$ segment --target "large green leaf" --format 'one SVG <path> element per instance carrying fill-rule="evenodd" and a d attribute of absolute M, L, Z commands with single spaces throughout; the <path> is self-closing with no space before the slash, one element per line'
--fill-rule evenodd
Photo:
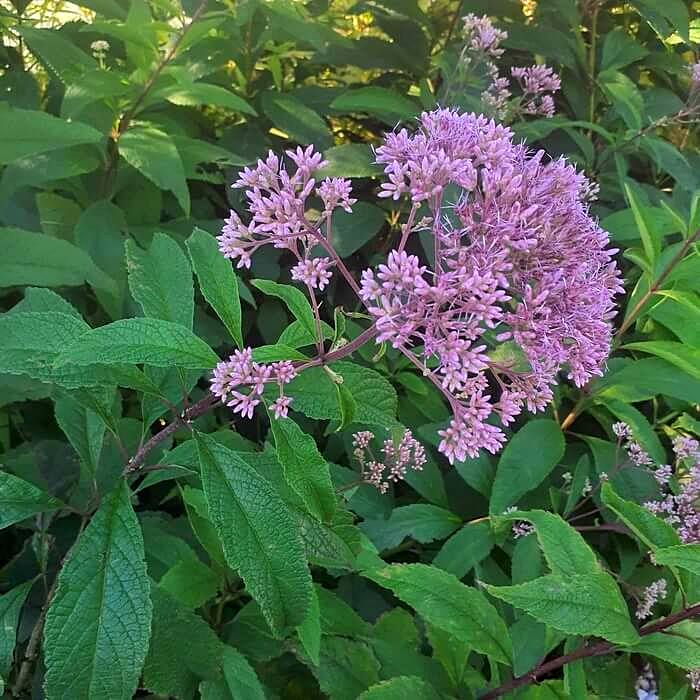
<path fill-rule="evenodd" d="M 296 319 L 302 324 L 306 332 L 310 334 L 312 338 L 316 338 L 316 327 L 313 312 L 310 304 L 305 295 L 298 289 L 289 285 L 283 285 L 270 280 L 258 279 L 252 281 L 252 284 L 266 295 L 282 299 Z"/>
<path fill-rule="evenodd" d="M 248 591 L 258 603 L 273 630 L 280 634 L 303 623 L 310 601 L 312 583 L 298 527 L 288 509 L 269 483 L 246 462 L 242 453 L 235 453 L 208 436 L 196 433 L 202 481 L 211 519 L 220 537 L 228 563 L 240 572 Z"/>
<path fill-rule="evenodd" d="M 633 39 L 623 28 L 619 27 L 614 30 L 606 34 L 603 45 L 601 64 L 601 70 L 622 68 L 647 56 L 649 52 L 646 48 Z"/>
<path fill-rule="evenodd" d="M 43 234 L 12 228 L 0 228 L 0 246 L 3 252 L 0 261 L 0 287 L 28 285 L 37 286 L 78 286 L 87 282 L 94 287 L 116 294 L 116 287 L 113 281 L 98 268 L 86 252 L 67 241 Z"/>
<path fill-rule="evenodd" d="M 676 545 L 658 548 L 654 552 L 654 561 L 660 565 L 680 568 L 691 572 L 696 575 L 700 575 L 700 544 L 685 544 L 683 545 Z"/>
<path fill-rule="evenodd" d="M 379 118 L 392 125 L 397 121 L 406 121 L 415 117 L 419 110 L 416 104 L 409 98 L 393 90 L 376 86 L 369 86 L 348 90 L 333 101 L 331 105 L 332 109 L 343 112 L 365 112 Z"/>
<path fill-rule="evenodd" d="M 372 204 L 365 202 L 359 202 L 352 206 L 353 212 L 349 213 L 341 209 L 336 209 L 332 217 L 332 241 L 337 253 L 344 258 L 355 252 L 377 234 L 384 224 L 386 217 L 384 210 Z"/>
<path fill-rule="evenodd" d="M 643 655 L 653 656 L 686 670 L 694 670 L 700 667 L 700 623 L 686 621 L 668 628 L 662 633 L 658 632 L 644 636 L 636 643 L 627 647 L 626 651 Z"/>
<path fill-rule="evenodd" d="M 406 675 L 393 678 L 371 687 L 360 695 L 358 700 L 404 700 L 409 697 L 413 700 L 439 700 L 443 696 L 436 691 L 433 687 L 419 677 Z"/>
<path fill-rule="evenodd" d="M 496 475 L 492 489 L 489 509 L 492 515 L 500 515 L 509 507 L 516 503 L 523 495 L 537 487 L 553 469 L 563 456 L 565 446 L 562 432 L 557 423 L 551 420 L 537 419 L 529 422 L 515 434 L 507 444 L 499 460 Z"/>
<path fill-rule="evenodd" d="M 453 574 L 459 578 L 464 577 L 471 569 L 488 556 L 495 543 L 488 520 L 474 523 L 468 523 L 448 539 L 434 558 L 432 564 Z"/>
<path fill-rule="evenodd" d="M 164 320 L 149 318 L 133 318 L 120 320 L 92 330 L 84 334 L 61 354 L 55 366 L 102 364 L 109 365 L 121 363 L 142 363 L 162 367 L 176 366 L 188 369 L 200 369 L 211 368 L 219 361 L 216 355 L 203 341 L 181 325 Z"/>
<path fill-rule="evenodd" d="M 146 316 L 180 324 L 190 330 L 192 329 L 194 309 L 193 282 L 191 266 L 186 256 L 178 244 L 169 236 L 163 233 L 156 233 L 148 250 L 144 251 L 129 239 L 126 243 L 126 262 L 129 286 L 132 295 L 142 308 Z"/>
<path fill-rule="evenodd" d="M 38 513 L 54 511 L 62 507 L 61 501 L 44 492 L 33 484 L 5 471 L 0 471 L 0 529 L 21 521 Z"/>
<path fill-rule="evenodd" d="M 13 658 L 16 641 L 17 629 L 21 611 L 34 581 L 30 580 L 15 587 L 0 597 L 0 681 L 9 676 L 13 663 Z"/>
<path fill-rule="evenodd" d="M 102 134 L 87 124 L 60 119 L 42 111 L 17 109 L 6 105 L 0 105 L 0 164 L 7 164 L 19 159 L 49 151 L 82 144 L 97 144 L 104 138 Z"/>
<path fill-rule="evenodd" d="M 119 153 L 125 160 L 161 189 L 172 191 L 186 215 L 190 213 L 190 197 L 183 164 L 179 154 L 173 142 L 166 133 L 152 126 L 134 126 L 124 133 L 119 140 Z"/>
<path fill-rule="evenodd" d="M 323 522 L 330 522 L 336 510 L 336 497 L 330 476 L 329 465 L 319 452 L 313 437 L 303 432 L 296 422 L 288 418 L 271 419 L 271 427 L 275 442 L 278 459 L 284 471 L 285 479 L 294 491 L 300 496 L 309 512 Z"/>
<path fill-rule="evenodd" d="M 380 585 L 393 591 L 398 598 L 415 609 L 427 622 L 453 635 L 467 644 L 476 651 L 506 664 L 510 663 L 512 653 L 510 640 L 505 624 L 493 606 L 489 603 L 481 592 L 464 585 L 453 575 L 439 569 L 422 564 L 396 564 L 379 569 L 367 571 L 362 574 Z"/>
<path fill-rule="evenodd" d="M 231 110 L 257 116 L 255 110 L 242 98 L 220 86 L 203 83 L 192 83 L 188 84 L 179 84 L 161 91 L 161 96 L 173 104 L 186 106 L 213 105 L 225 107 Z"/>
<path fill-rule="evenodd" d="M 642 129 L 642 117 L 644 109 L 643 98 L 635 83 L 623 73 L 616 70 L 608 70 L 600 73 L 598 77 L 598 83 L 607 97 L 611 101 L 629 129 Z"/>
<path fill-rule="evenodd" d="M 700 380 L 700 349 L 689 347 L 681 343 L 673 341 L 644 341 L 629 343 L 624 346 L 628 350 L 636 350 L 658 356 L 676 366 L 695 379 Z"/>
<path fill-rule="evenodd" d="M 226 260 L 219 251 L 215 238 L 205 231 L 195 228 L 193 233 L 187 241 L 187 246 L 194 270 L 198 278 L 201 291 L 206 300 L 217 314 L 224 324 L 239 348 L 243 348 L 243 342 L 241 320 L 241 310 L 237 275 L 232 271 L 230 262 Z"/>
<path fill-rule="evenodd" d="M 319 114 L 292 95 L 268 90 L 262 94 L 262 104 L 264 112 L 277 128 L 283 131 L 292 139 L 302 144 L 313 143 L 318 149 L 324 149 L 332 145 L 332 136 L 325 122 Z"/>
<path fill-rule="evenodd" d="M 48 611 L 44 633 L 44 654 L 46 669 L 44 688 L 48 700 L 131 700 L 136 689 L 149 643 L 152 610 L 141 529 L 130 503 L 130 491 L 123 481 L 102 503 L 99 509 L 72 549 L 59 575 L 57 588 Z"/>
<path fill-rule="evenodd" d="M 597 573 L 560 575 L 551 574 L 515 586 L 502 586 L 486 585 L 487 590 L 494 596 L 528 613 L 538 620 L 564 633 L 585 636 L 597 636 L 616 643 L 629 644 L 637 640 L 637 634 L 630 621 L 627 606 L 613 579 L 602 571 Z"/>
<path fill-rule="evenodd" d="M 328 696 L 336 700 L 356 700 L 364 690 L 379 681 L 379 664 L 371 648 L 366 642 L 337 636 L 328 636 L 323 639 L 320 656 L 320 663 L 315 672 L 317 676 L 321 690 Z"/>
<path fill-rule="evenodd" d="M 203 682 L 200 686 L 201 700 L 265 700 L 265 694 L 262 686 L 254 670 L 246 658 L 239 651 L 228 645 L 223 648 L 222 666 L 223 670 L 223 679 Z"/>

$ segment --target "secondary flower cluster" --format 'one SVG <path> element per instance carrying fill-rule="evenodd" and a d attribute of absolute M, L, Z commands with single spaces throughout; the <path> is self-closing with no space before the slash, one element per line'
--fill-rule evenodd
<path fill-rule="evenodd" d="M 386 439 L 383 443 L 381 449 L 381 460 L 376 459 L 371 448 L 371 442 L 375 437 L 374 433 L 367 431 L 361 431 L 354 434 L 353 439 L 354 455 L 360 465 L 363 481 L 373 485 L 382 493 L 386 492 L 390 484 L 402 480 L 409 469 L 421 471 L 426 459 L 424 448 L 413 436 L 410 430 L 406 430 L 397 444 L 391 439 Z"/>
<path fill-rule="evenodd" d="M 387 341 L 402 351 L 443 391 L 453 411 L 453 420 L 441 434 L 440 449 L 451 462 L 477 456 L 481 449 L 497 452 L 506 438 L 494 419 L 507 426 L 524 407 L 531 411 L 542 410 L 551 399 L 557 372 L 564 367 L 579 387 L 601 372 L 609 351 L 615 295 L 622 287 L 606 234 L 588 214 L 586 202 L 595 191 L 587 179 L 563 160 L 547 161 L 543 152 L 532 153 L 513 143 L 511 131 L 483 117 L 444 109 L 422 114 L 418 131 L 411 135 L 404 129 L 388 135 L 376 154 L 388 178 L 380 196 L 409 196 L 414 209 L 430 214 L 435 260 L 430 267 L 398 247 L 383 264 L 362 274 L 361 295 L 377 323 L 377 342 Z"/>
<path fill-rule="evenodd" d="M 236 266 L 250 268 L 252 254 L 265 244 L 290 250 L 299 261 L 292 270 L 293 279 L 304 283 L 310 288 L 323 290 L 330 280 L 333 262 L 327 257 L 310 257 L 310 252 L 317 243 L 327 244 L 323 231 L 323 223 L 328 224 L 333 211 L 339 207 L 349 212 L 356 201 L 351 195 L 351 183 L 343 178 L 326 178 L 317 186 L 313 174 L 327 163 L 312 145 L 304 149 L 287 150 L 286 154 L 295 167 L 290 170 L 283 160 L 270 150 L 265 160 L 260 159 L 254 168 L 245 167 L 232 187 L 245 189 L 250 219 L 246 225 L 232 209 L 219 237 L 219 249 L 226 258 L 239 261 Z M 322 201 L 323 209 L 320 219 L 312 223 L 307 218 L 308 199 L 314 194 Z"/>
<path fill-rule="evenodd" d="M 228 360 L 220 362 L 215 368 L 211 384 L 211 391 L 236 413 L 240 413 L 243 417 L 252 418 L 255 409 L 260 403 L 266 384 L 275 383 L 279 386 L 279 395 L 269 406 L 275 418 L 286 417 L 292 398 L 284 395 L 284 386 L 297 376 L 296 370 L 290 361 L 283 361 L 266 364 L 255 363 L 252 359 L 252 348 L 247 348 L 241 351 L 235 351 Z"/>
<path fill-rule="evenodd" d="M 489 85 L 482 94 L 482 100 L 491 115 L 501 120 L 511 118 L 517 115 L 536 115 L 550 117 L 555 113 L 553 94 L 560 89 L 561 83 L 557 74 L 546 65 L 535 65 L 527 67 L 512 67 L 511 76 L 519 85 L 520 95 L 514 100 L 510 79 L 499 74 L 499 70 L 494 60 L 500 57 L 504 51 L 499 46 L 508 36 L 507 32 L 496 28 L 487 16 L 477 17 L 471 13 L 463 18 L 465 45 L 461 58 L 466 70 L 481 69 Z"/>
<path fill-rule="evenodd" d="M 635 614 L 638 619 L 642 620 L 651 616 L 653 606 L 660 600 L 664 600 L 667 595 L 667 582 L 663 579 L 659 579 L 648 586 L 644 589 L 642 599 Z"/>

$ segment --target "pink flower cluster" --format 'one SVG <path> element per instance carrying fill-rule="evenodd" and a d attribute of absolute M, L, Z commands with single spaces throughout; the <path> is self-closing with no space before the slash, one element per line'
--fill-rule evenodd
<path fill-rule="evenodd" d="M 443 109 L 421 115 L 419 131 L 410 135 L 405 129 L 388 135 L 376 154 L 388 178 L 381 195 L 397 198 L 405 194 L 412 200 L 412 217 L 419 209 L 430 216 L 435 260 L 430 267 L 403 250 L 406 235 L 384 264 L 362 274 L 361 295 L 377 324 L 379 342 L 387 341 L 403 352 L 444 392 L 454 414 L 449 426 L 441 432 L 440 450 L 453 462 L 476 456 L 482 448 L 496 453 L 506 438 L 494 419 L 507 426 L 524 407 L 531 411 L 542 410 L 551 399 L 557 374 L 563 367 L 579 387 L 601 372 L 610 347 L 614 295 L 622 288 L 607 235 L 588 214 L 587 201 L 595 191 L 587 179 L 562 159 L 549 161 L 541 151 L 533 154 L 513 143 L 511 131 L 484 117 Z M 524 354 L 528 367 L 518 367 L 517 353 Z"/>
<path fill-rule="evenodd" d="M 354 455 L 361 467 L 363 481 L 374 486 L 382 493 L 386 493 L 390 483 L 395 483 L 403 479 L 409 469 L 421 471 L 426 461 L 425 451 L 423 447 L 413 436 L 410 430 L 406 430 L 397 445 L 392 439 L 386 439 L 381 448 L 381 460 L 376 459 L 371 448 L 371 442 L 375 437 L 374 433 L 367 431 L 361 431 L 354 434 L 353 439 Z"/>
<path fill-rule="evenodd" d="M 667 582 L 663 579 L 659 579 L 644 589 L 642 599 L 635 614 L 638 619 L 642 620 L 651 616 L 653 607 L 658 601 L 666 598 L 667 594 Z"/>
<path fill-rule="evenodd" d="M 314 172 L 328 163 L 312 146 L 285 151 L 294 168 L 291 172 L 282 158 L 270 151 L 265 160 L 260 159 L 254 168 L 246 168 L 239 173 L 239 179 L 233 184 L 233 188 L 245 188 L 250 218 L 246 225 L 232 209 L 219 237 L 219 249 L 226 258 L 238 261 L 237 267 L 250 267 L 252 254 L 266 244 L 290 250 L 300 262 L 293 268 L 292 277 L 314 289 L 324 289 L 331 277 L 332 261 L 328 258 L 310 258 L 310 250 L 318 243 L 324 244 L 323 224 L 328 222 L 334 210 L 339 207 L 349 212 L 356 201 L 351 195 L 351 183 L 343 178 L 326 178 L 317 187 Z M 308 199 L 315 194 L 323 202 L 323 212 L 320 218 L 312 223 L 307 219 Z"/>
<path fill-rule="evenodd" d="M 235 351 L 228 360 L 218 363 L 214 371 L 210 390 L 236 413 L 240 413 L 243 417 L 252 418 L 256 406 L 260 404 L 266 383 L 277 383 L 280 396 L 271 403 L 270 408 L 276 418 L 286 417 L 292 399 L 284 395 L 283 387 L 298 375 L 291 361 L 282 361 L 269 364 L 261 364 L 253 361 L 251 347 L 240 351 Z"/>
<path fill-rule="evenodd" d="M 469 51 L 494 58 L 499 58 L 504 52 L 500 45 L 508 36 L 507 32 L 497 29 L 486 15 L 480 17 L 471 13 L 463 17 L 463 34 Z"/>

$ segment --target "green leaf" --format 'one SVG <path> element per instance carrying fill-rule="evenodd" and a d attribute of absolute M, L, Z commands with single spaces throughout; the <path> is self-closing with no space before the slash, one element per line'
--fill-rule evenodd
<path fill-rule="evenodd" d="M 384 225 L 386 218 L 386 212 L 373 204 L 361 201 L 352 206 L 353 212 L 349 213 L 341 209 L 336 209 L 332 216 L 332 240 L 337 253 L 344 258 L 349 256 L 375 237 Z"/>
<path fill-rule="evenodd" d="M 196 558 L 180 562 L 168 570 L 160 580 L 158 585 L 170 594 L 187 608 L 192 609 L 198 608 L 215 596 L 219 588 L 220 578 L 215 572 Z"/>
<path fill-rule="evenodd" d="M 260 606 L 273 631 L 280 634 L 301 624 L 305 618 L 310 602 L 311 580 L 298 529 L 288 509 L 269 483 L 247 464 L 242 453 L 235 453 L 206 435 L 196 433 L 202 481 L 211 519 L 219 535 L 229 565 L 239 571 L 248 591 Z"/>
<path fill-rule="evenodd" d="M 152 584 L 151 597 L 153 604 L 153 630 L 143 672 L 143 686 L 152 692 L 164 697 L 193 698 L 200 681 L 204 679 L 215 681 L 220 677 L 220 668 L 224 647 L 216 635 L 203 619 L 179 603 L 169 593 Z"/>
<path fill-rule="evenodd" d="M 312 309 L 310 304 L 305 295 L 299 290 L 294 287 L 287 285 L 283 285 L 270 280 L 256 279 L 251 281 L 255 287 L 267 295 L 282 299 L 296 319 L 301 323 L 305 331 L 310 334 L 312 338 L 316 338 L 316 327 Z"/>
<path fill-rule="evenodd" d="M 133 167 L 139 171 L 161 189 L 171 191 L 175 196 L 186 215 L 190 213 L 190 197 L 185 175 L 183 163 L 173 142 L 166 133 L 152 126 L 134 126 L 125 132 L 118 141 L 120 155 Z"/>
<path fill-rule="evenodd" d="M 188 260 L 179 245 L 167 234 L 156 232 L 147 252 L 140 248 L 131 240 L 126 240 L 126 260 L 129 288 L 134 299 L 138 302 L 146 316 L 179 324 L 190 330 L 192 329 L 194 309 L 194 297 L 192 271 Z"/>
<path fill-rule="evenodd" d="M 13 659 L 16 642 L 17 628 L 22 608 L 35 581 L 30 580 L 15 587 L 0 597 L 0 679 L 8 678 L 13 664 Z"/>
<path fill-rule="evenodd" d="M 654 223 L 653 219 L 647 217 L 644 209 L 638 201 L 632 189 L 626 182 L 624 186 L 626 196 L 634 217 L 635 222 L 649 263 L 653 266 L 655 262 L 660 254 L 660 240 L 654 229 Z"/>
<path fill-rule="evenodd" d="M 602 71 L 598 76 L 598 82 L 604 93 L 613 104 L 629 129 L 638 130 L 642 128 L 642 116 L 644 109 L 643 99 L 636 85 L 625 74 L 615 70 Z"/>
<path fill-rule="evenodd" d="M 604 483 L 601 490 L 601 496 L 603 503 L 615 513 L 635 535 L 639 539 L 646 545 L 652 549 L 659 547 L 671 547 L 680 544 L 678 535 L 672 526 L 643 507 L 633 502 L 624 500 L 617 495 L 610 484 Z"/>
<path fill-rule="evenodd" d="M 200 686 L 200 692 L 203 700 L 265 700 L 265 692 L 254 670 L 246 658 L 237 650 L 228 645 L 223 648 L 222 666 L 224 678 L 220 680 L 203 682 Z"/>
<path fill-rule="evenodd" d="M 492 515 L 500 515 L 509 507 L 517 502 L 523 495 L 537 487 L 559 462 L 563 455 L 565 446 L 563 435 L 557 423 L 551 420 L 537 419 L 529 422 L 515 434 L 507 444 L 499 460 L 495 479 L 492 487 L 489 510 Z"/>
<path fill-rule="evenodd" d="M 297 627 L 297 633 L 304 649 L 314 665 L 318 666 L 320 662 L 321 636 L 321 624 L 319 602 L 315 587 L 312 587 L 311 592 L 310 604 L 307 615 L 302 624 Z"/>
<path fill-rule="evenodd" d="M 564 633 L 585 636 L 598 636 L 618 644 L 631 644 L 637 639 L 637 634 L 629 619 L 628 608 L 613 579 L 607 573 L 599 573 L 561 575 L 551 574 L 515 586 L 496 586 L 484 584 L 491 595 L 529 613 L 536 619 Z"/>
<path fill-rule="evenodd" d="M 495 543 L 488 520 L 479 522 L 467 523 L 446 541 L 433 560 L 432 564 L 460 578 L 464 577 L 468 572 L 489 555 Z"/>
<path fill-rule="evenodd" d="M 364 576 L 378 584 L 393 591 L 398 598 L 415 609 L 427 622 L 449 633 L 469 645 L 476 651 L 506 664 L 510 663 L 512 652 L 510 641 L 506 627 L 496 610 L 479 591 L 464 585 L 450 573 L 422 564 L 396 564 L 372 571 L 363 572 Z"/>
<path fill-rule="evenodd" d="M 666 629 L 664 633 L 658 632 L 643 636 L 637 643 L 628 646 L 625 650 L 631 653 L 653 656 L 686 670 L 696 670 L 700 665 L 700 624 L 686 621 Z"/>
<path fill-rule="evenodd" d="M 649 51 L 636 41 L 621 27 L 618 27 L 612 31 L 607 33 L 604 39 L 601 66 L 601 70 L 616 69 L 622 68 L 643 58 L 649 54 Z"/>
<path fill-rule="evenodd" d="M 98 144 L 104 139 L 103 135 L 92 127 L 79 122 L 70 122 L 56 117 L 42 111 L 17 109 L 6 105 L 0 105 L 0 164 L 4 165 L 23 158 L 54 150 L 82 144 Z"/>
<path fill-rule="evenodd" d="M 197 276 L 202 294 L 224 324 L 239 348 L 243 347 L 241 312 L 237 275 L 233 272 L 230 264 L 219 251 L 215 238 L 201 229 L 195 228 L 187 242 L 187 246 L 194 270 Z"/>
<path fill-rule="evenodd" d="M 692 347 L 700 347 L 700 297 L 697 293 L 672 290 L 660 290 L 655 293 L 664 300 L 650 309 L 649 314 L 652 318 L 667 327 L 684 343 Z"/>
<path fill-rule="evenodd" d="M 233 111 L 258 116 L 250 104 L 240 97 L 220 86 L 203 83 L 191 83 L 189 84 L 179 84 L 161 91 L 159 96 L 176 105 L 187 106 L 213 105 L 225 107 Z"/>
<path fill-rule="evenodd" d="M 70 552 L 58 576 L 58 585 L 48 610 L 44 633 L 44 654 L 46 669 L 44 688 L 48 700 L 100 700 L 131 699 L 136 689 L 149 644 L 152 612 L 141 529 L 130 503 L 130 491 L 123 481 L 113 493 L 103 499 L 101 506 Z"/>
<path fill-rule="evenodd" d="M 64 32 L 57 29 L 43 29 L 27 26 L 19 26 L 15 29 L 26 41 L 30 49 L 42 61 L 50 75 L 56 75 L 65 84 L 79 82 L 87 72 L 97 70 L 98 64 L 93 58 L 79 48 L 74 41 L 66 37 Z M 48 117 L 50 115 L 43 113 L 37 113 Z"/>
<path fill-rule="evenodd" d="M 343 112 L 364 112 L 378 117 L 389 124 L 394 125 L 396 121 L 407 121 L 416 116 L 419 110 L 417 105 L 410 99 L 393 90 L 375 86 L 369 86 L 348 90 L 331 102 L 331 109 Z"/>
<path fill-rule="evenodd" d="M 354 421 L 357 410 L 357 404 L 350 390 L 346 387 L 344 383 L 335 384 L 338 399 L 338 403 L 340 410 L 340 422 L 335 432 L 340 432 L 347 429 Z"/>
<path fill-rule="evenodd" d="M 398 676 L 371 687 L 360 695 L 358 700 L 404 700 L 409 697 L 413 700 L 439 700 L 443 696 L 436 691 L 432 686 L 418 677 L 414 676 Z"/>
<path fill-rule="evenodd" d="M 42 234 L 11 228 L 0 228 L 0 243 L 3 253 L 0 263 L 0 287 L 28 285 L 37 286 L 78 286 L 88 282 L 91 286 L 116 294 L 116 287 L 113 281 L 97 267 L 87 253 L 67 241 Z"/>
<path fill-rule="evenodd" d="M 336 498 L 327 461 L 319 452 L 313 437 L 303 432 L 296 422 L 288 418 L 271 418 L 271 429 L 274 437 L 277 455 L 284 472 L 285 479 L 295 493 L 300 496 L 309 512 L 323 522 L 330 522 L 336 510 Z"/>
<path fill-rule="evenodd" d="M 5 471 L 0 471 L 0 530 L 38 513 L 54 511 L 62 507 L 61 501 L 44 492 L 33 484 Z"/>
<path fill-rule="evenodd" d="M 546 560 L 553 573 L 563 576 L 601 572 L 601 568 L 594 552 L 579 533 L 559 516 L 542 510 L 516 511 L 507 515 L 503 519 L 512 520 L 526 520 L 534 525 L 539 543 Z"/>
<path fill-rule="evenodd" d="M 700 380 L 700 349 L 688 347 L 681 343 L 673 341 L 642 341 L 625 344 L 624 348 L 631 350 L 636 350 L 658 356 L 676 366 L 695 379 Z"/>
<path fill-rule="evenodd" d="M 382 519 L 367 519 L 360 525 L 360 529 L 370 538 L 380 552 L 398 546 L 407 537 L 411 537 L 421 543 L 428 543 L 449 536 L 463 522 L 460 518 L 444 508 L 427 504 L 412 504 L 393 509 L 388 520 Z"/>
<path fill-rule="evenodd" d="M 267 90 L 262 93 L 262 106 L 265 113 L 277 128 L 284 132 L 293 140 L 301 144 L 313 143 L 318 149 L 322 150 L 332 145 L 332 136 L 324 119 L 315 111 L 311 109 L 298 99 L 288 94 Z"/>
<path fill-rule="evenodd" d="M 128 363 L 142 363 L 160 367 L 167 367 L 174 365 L 187 369 L 210 369 L 219 361 L 216 354 L 199 338 L 181 325 L 158 319 L 144 318 L 123 319 L 87 332 L 65 350 L 58 358 L 56 366 L 60 367 L 68 364 L 77 365 Z"/>
<path fill-rule="evenodd" d="M 382 170 L 375 162 L 375 157 L 370 146 L 366 144 L 351 143 L 331 147 L 324 152 L 324 159 L 329 163 L 317 172 L 317 177 L 336 177 L 355 178 L 377 176 L 381 174 Z"/>
<path fill-rule="evenodd" d="M 316 672 L 320 687 L 323 692 L 335 700 L 356 700 L 364 690 L 379 681 L 379 665 L 369 645 L 363 642 L 334 636 L 329 636 L 324 638 L 321 648 L 320 663 Z"/>
<path fill-rule="evenodd" d="M 655 550 L 653 554 L 654 561 L 659 565 L 677 567 L 691 572 L 696 575 L 700 575 L 700 544 L 686 544 L 663 547 Z"/>
<path fill-rule="evenodd" d="M 631 208 L 626 208 L 602 218 L 600 223 L 601 227 L 610 232 L 612 239 L 616 241 L 634 241 L 640 239 L 640 232 L 635 215 Z M 661 238 L 680 230 L 677 222 L 662 207 L 655 207 L 645 206 L 638 203 L 638 210 L 651 233 Z"/>

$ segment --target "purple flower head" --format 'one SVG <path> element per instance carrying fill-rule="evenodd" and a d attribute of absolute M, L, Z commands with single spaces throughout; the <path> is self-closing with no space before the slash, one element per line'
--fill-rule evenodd
<path fill-rule="evenodd" d="M 341 178 L 326 178 L 317 188 L 316 192 L 324 203 L 325 210 L 328 214 L 337 207 L 341 207 L 348 213 L 352 213 L 352 206 L 358 201 L 351 197 L 352 188 L 349 180 Z"/>
<path fill-rule="evenodd" d="M 303 282 L 312 288 L 323 291 L 328 284 L 332 276 L 330 269 L 333 263 L 330 259 L 326 257 L 318 258 L 300 260 L 291 270 L 292 279 Z"/>
<path fill-rule="evenodd" d="M 500 46 L 501 42 L 505 40 L 508 36 L 507 32 L 497 29 L 486 15 L 479 17 L 471 13 L 463 17 L 463 32 L 469 48 L 473 52 L 496 58 L 500 57 L 504 51 Z"/>
<path fill-rule="evenodd" d="M 497 453 L 506 438 L 499 423 L 508 425 L 523 408 L 539 412 L 550 402 L 558 371 L 564 369 L 579 387 L 601 372 L 609 352 L 615 295 L 621 291 L 620 276 L 606 234 L 588 214 L 587 201 L 593 188 L 585 177 L 563 160 L 547 160 L 543 152 L 532 153 L 512 141 L 512 132 L 482 116 L 443 109 L 421 115 L 418 131 L 410 135 L 405 129 L 388 135 L 376 154 L 389 180 L 382 194 L 411 197 L 414 210 L 422 206 L 430 216 L 436 262 L 430 268 L 401 248 L 390 253 L 385 264 L 362 274 L 361 294 L 378 326 L 377 342 L 387 342 L 403 351 L 446 396 L 454 416 L 441 434 L 440 450 L 453 462 L 476 456 L 482 448 Z M 541 70 L 537 79 L 545 84 L 550 74 Z"/>

